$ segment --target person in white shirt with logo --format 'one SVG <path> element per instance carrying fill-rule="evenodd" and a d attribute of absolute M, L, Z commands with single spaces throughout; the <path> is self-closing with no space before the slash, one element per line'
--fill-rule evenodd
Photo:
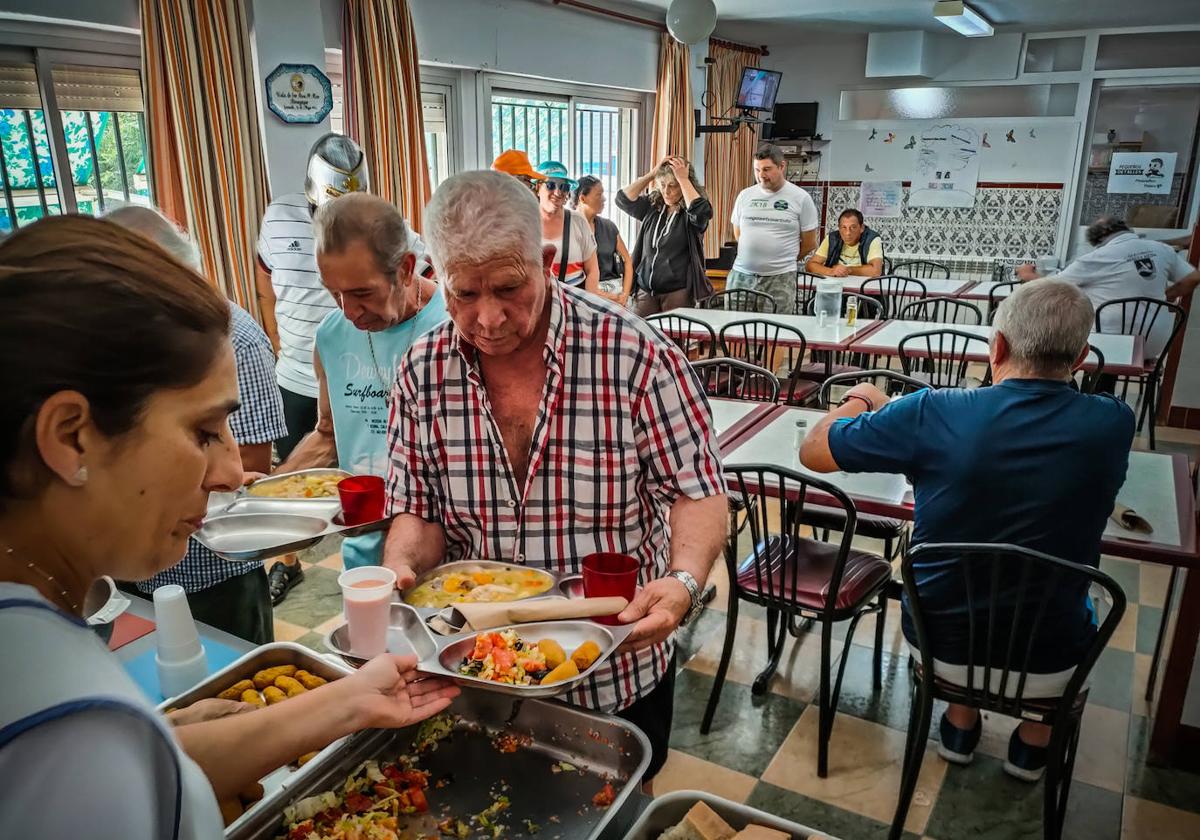
<path fill-rule="evenodd" d="M 816 248 L 818 219 L 815 203 L 806 191 L 787 181 L 783 154 L 777 146 L 763 143 L 755 153 L 754 170 L 757 183 L 741 192 L 736 199 L 731 219 L 738 244 L 737 256 L 726 283 L 726 290 L 747 289 L 771 295 L 778 313 L 792 313 L 795 306 L 797 263 Z"/>

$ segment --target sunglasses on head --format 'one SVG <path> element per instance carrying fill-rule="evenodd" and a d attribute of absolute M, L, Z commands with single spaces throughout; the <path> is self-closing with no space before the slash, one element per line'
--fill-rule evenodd
<path fill-rule="evenodd" d="M 544 183 L 548 191 L 552 192 L 556 190 L 566 193 L 571 192 L 571 186 L 569 182 L 556 180 L 546 180 Z"/>

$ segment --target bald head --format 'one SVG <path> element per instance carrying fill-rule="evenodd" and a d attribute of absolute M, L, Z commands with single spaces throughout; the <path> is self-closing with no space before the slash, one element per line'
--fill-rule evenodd
<path fill-rule="evenodd" d="M 153 242 L 182 263 L 198 271 L 202 270 L 201 261 L 196 248 L 186 233 L 156 209 L 137 205 L 126 205 L 104 214 L 105 219 L 140 234 Z"/>
<path fill-rule="evenodd" d="M 364 193 L 352 193 L 321 205 L 313 216 L 313 223 L 317 257 L 342 254 L 353 244 L 360 242 L 370 251 L 380 273 L 394 277 L 406 256 L 412 254 L 408 226 L 399 211 L 391 204 L 380 197 Z"/>

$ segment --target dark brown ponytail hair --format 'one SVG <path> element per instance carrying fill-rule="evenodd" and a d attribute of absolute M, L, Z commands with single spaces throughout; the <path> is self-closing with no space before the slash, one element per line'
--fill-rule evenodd
<path fill-rule="evenodd" d="M 81 216 L 50 217 L 21 229 L 0 244 L 0 501 L 34 492 L 44 469 L 36 454 L 33 433 L 34 419 L 42 403 L 54 393 L 73 389 L 87 397 L 94 421 L 102 433 L 115 437 L 134 429 L 149 398 L 161 390 L 191 387 L 203 379 L 228 333 L 230 314 L 228 303 L 204 278 L 141 235 L 108 221 Z"/>

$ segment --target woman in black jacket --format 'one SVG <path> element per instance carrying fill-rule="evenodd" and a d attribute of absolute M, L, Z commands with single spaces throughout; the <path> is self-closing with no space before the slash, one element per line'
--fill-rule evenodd
<path fill-rule="evenodd" d="M 617 192 L 616 204 L 622 210 L 642 222 L 632 256 L 635 276 L 634 310 L 643 316 L 691 305 L 713 292 L 705 273 L 703 255 L 703 235 L 712 216 L 712 207 L 697 181 L 692 164 L 680 157 L 667 157 L 657 168 Z M 643 194 L 652 181 L 657 188 L 648 195 Z"/>

